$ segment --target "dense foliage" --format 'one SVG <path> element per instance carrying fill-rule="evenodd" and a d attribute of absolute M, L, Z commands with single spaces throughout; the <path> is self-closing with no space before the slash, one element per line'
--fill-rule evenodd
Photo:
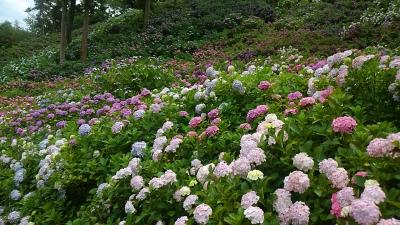
<path fill-rule="evenodd" d="M 56 37 L 48 36 L 44 39 L 6 25 L 0 35 L 4 51 L 0 81 L 0 224 L 57 224 L 80 225 L 92 224 L 221 225 L 277 224 L 282 225 L 333 224 L 344 225 L 400 225 L 400 63 L 398 1 L 311 1 L 289 0 L 269 1 L 221 0 L 153 1 L 151 20 L 143 26 L 143 1 L 110 0 L 93 2 L 101 8 L 109 4 L 107 17 L 90 26 L 88 61 L 80 61 L 80 33 L 76 30 L 66 52 L 66 62 L 62 67 L 58 63 L 59 50 L 55 45 Z M 57 11 L 58 4 L 37 0 L 46 12 Z M 12 32 L 22 33 L 13 40 L 1 35 Z M 44 17 L 42 23 L 58 23 Z M 38 47 L 40 42 L 49 43 L 47 48 Z M 31 41 L 33 47 L 22 50 Z"/>
<path fill-rule="evenodd" d="M 285 48 L 272 58 L 252 58 L 246 66 L 239 58 L 228 63 L 216 63 L 212 66 L 161 64 L 159 60 L 134 57 L 123 60 L 106 61 L 99 67 L 88 68 L 83 79 L 47 84 L 48 90 L 31 97 L 2 98 L 1 123 L 1 175 L 3 182 L 0 190 L 2 219 L 11 223 L 66 224 L 251 224 L 294 224 L 376 224 L 380 218 L 398 217 L 400 192 L 398 174 L 399 128 L 400 99 L 391 93 L 400 90 L 400 59 L 397 52 L 373 48 L 363 51 L 347 51 L 338 53 L 322 60 L 309 59 L 293 48 Z M 168 68 L 175 68 L 174 77 Z M 363 215 L 368 215 L 366 222 Z"/>

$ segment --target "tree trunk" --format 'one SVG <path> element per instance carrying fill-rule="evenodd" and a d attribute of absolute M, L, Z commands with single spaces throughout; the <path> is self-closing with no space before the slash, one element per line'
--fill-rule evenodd
<path fill-rule="evenodd" d="M 145 0 L 144 15 L 144 27 L 146 27 L 149 21 L 150 16 L 150 12 L 151 0 Z"/>
<path fill-rule="evenodd" d="M 61 28 L 60 47 L 60 65 L 64 65 L 65 61 L 65 57 L 66 39 L 66 26 L 67 20 L 66 22 L 67 6 L 67 0 L 62 0 L 62 13 L 61 24 Z"/>
<path fill-rule="evenodd" d="M 81 60 L 85 61 L 87 59 L 88 53 L 88 41 L 89 23 L 89 18 L 90 4 L 90 0 L 84 0 L 84 15 L 82 31 L 82 36 L 81 55 Z"/>
<path fill-rule="evenodd" d="M 75 13 L 76 4 L 76 0 L 70 0 L 70 5 L 68 15 L 67 35 L 67 44 L 68 44 L 72 41 L 72 37 L 73 25 Z"/>

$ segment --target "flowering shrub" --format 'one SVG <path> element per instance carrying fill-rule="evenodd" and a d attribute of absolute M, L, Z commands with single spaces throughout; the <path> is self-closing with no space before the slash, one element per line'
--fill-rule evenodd
<path fill-rule="evenodd" d="M 398 106 L 393 101 L 391 118 L 381 114 L 384 110 L 368 104 L 363 96 L 354 96 L 356 89 L 363 93 L 371 84 L 363 81 L 359 74 L 366 74 L 377 79 L 381 95 L 370 97 L 377 102 L 384 102 L 391 94 L 387 88 L 396 78 L 397 63 L 394 59 L 377 61 L 378 53 L 358 51 L 340 52 L 315 63 L 305 63 L 296 50 L 295 56 L 269 64 L 255 61 L 242 70 L 239 61 L 194 68 L 192 72 L 173 77 L 171 71 L 150 60 L 146 65 L 139 60 L 123 66 L 111 65 L 88 72 L 88 83 L 62 91 L 22 98 L 5 98 L 0 104 L 0 177 L 4 178 L 0 190 L 0 222 L 34 224 L 221 224 L 353 224 L 389 224 L 397 221 L 400 192 L 397 188 L 399 141 L 399 120 L 395 115 Z M 296 69 L 288 67 L 286 62 L 304 63 Z M 120 82 L 115 87 L 113 81 Z"/>

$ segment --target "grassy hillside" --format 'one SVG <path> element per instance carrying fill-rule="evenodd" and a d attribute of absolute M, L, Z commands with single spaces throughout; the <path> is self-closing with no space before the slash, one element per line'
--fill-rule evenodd
<path fill-rule="evenodd" d="M 125 58 L 136 55 L 143 56 L 155 56 L 167 59 L 187 60 L 191 61 L 197 57 L 207 57 L 207 54 L 214 54 L 213 59 L 227 60 L 226 55 L 240 55 L 247 51 L 252 51 L 259 55 L 268 56 L 284 46 L 292 46 L 310 54 L 327 55 L 341 49 L 356 48 L 364 48 L 371 45 L 380 44 L 385 44 L 391 47 L 397 47 L 400 39 L 397 31 L 400 25 L 397 15 L 389 15 L 392 20 L 390 24 L 384 23 L 380 24 L 362 23 L 362 18 L 368 16 L 372 8 L 384 7 L 381 11 L 388 10 L 389 6 L 380 6 L 367 1 L 357 1 L 343 0 L 331 2 L 304 2 L 269 5 L 262 1 L 239 1 L 228 0 L 207 2 L 209 1 L 192 0 L 173 5 L 169 2 L 155 6 L 149 26 L 143 30 L 141 11 L 131 10 L 118 17 L 112 18 L 105 22 L 97 24 L 92 27 L 89 39 L 89 62 L 83 62 L 79 61 L 80 40 L 78 35 L 68 47 L 67 52 L 67 64 L 61 68 L 57 64 L 57 48 L 48 48 L 39 52 L 31 57 L 11 62 L 4 66 L 1 72 L 1 81 L 5 81 L 13 79 L 45 79 L 58 75 L 67 77 L 81 74 L 84 68 L 93 65 L 97 65 L 106 59 L 115 58 Z M 350 26 L 352 29 L 343 29 Z"/>

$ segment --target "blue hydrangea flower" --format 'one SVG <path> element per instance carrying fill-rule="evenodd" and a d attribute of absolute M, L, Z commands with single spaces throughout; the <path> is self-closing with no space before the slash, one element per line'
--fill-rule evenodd
<path fill-rule="evenodd" d="M 12 192 L 11 190 L 10 196 L 11 200 L 17 201 L 18 200 L 21 198 L 21 193 L 17 190 L 13 190 Z"/>
<path fill-rule="evenodd" d="M 134 112 L 134 116 L 135 120 L 139 120 L 140 119 L 144 116 L 145 112 L 145 110 L 138 110 Z"/>
<path fill-rule="evenodd" d="M 132 143 L 131 152 L 132 153 L 134 157 L 140 157 L 140 158 L 144 156 L 144 151 L 143 151 L 146 147 L 147 146 L 146 142 L 142 141 L 138 142 L 135 142 L 133 145 Z"/>
<path fill-rule="evenodd" d="M 80 136 L 87 136 L 91 131 L 91 126 L 88 124 L 83 124 L 79 127 L 79 131 L 78 132 Z"/>
<path fill-rule="evenodd" d="M 237 80 L 234 80 L 232 86 L 233 90 L 240 93 L 240 94 L 244 94 L 245 92 L 245 88 L 241 82 L 242 81 Z"/>

